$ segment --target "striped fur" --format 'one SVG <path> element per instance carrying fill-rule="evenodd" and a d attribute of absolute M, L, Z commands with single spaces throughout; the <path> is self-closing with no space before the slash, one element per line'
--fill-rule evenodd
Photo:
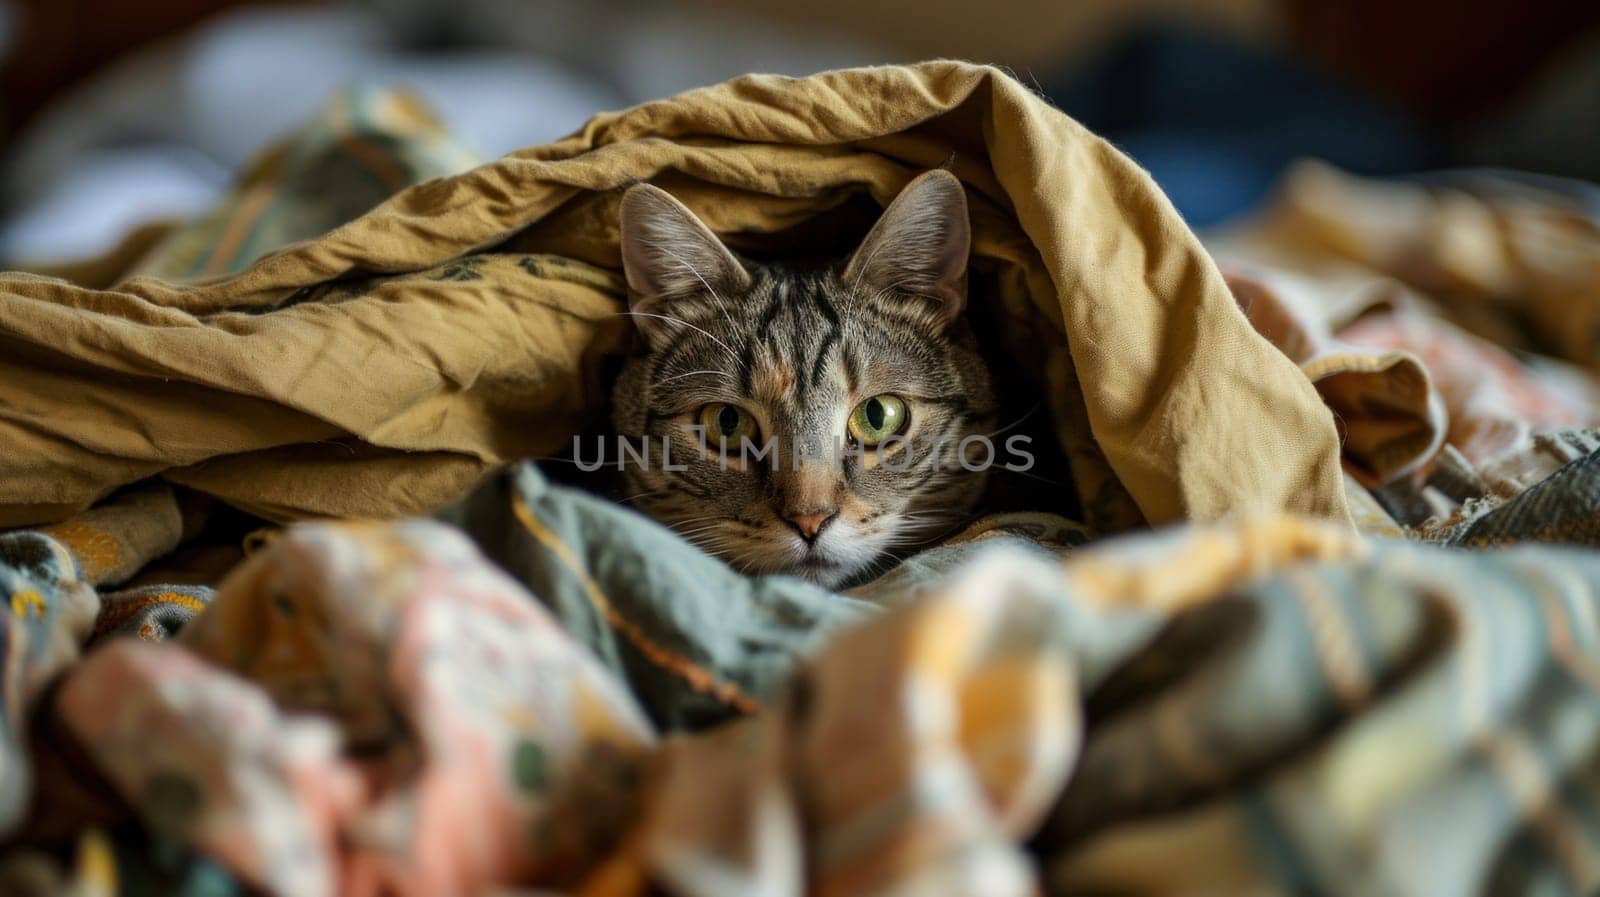
<path fill-rule="evenodd" d="M 647 347 L 624 366 L 614 391 L 614 422 L 619 434 L 648 453 L 646 464 L 628 463 L 625 475 L 631 502 L 698 545 L 748 573 L 791 573 L 831 587 L 864 578 L 894 558 L 959 526 L 981 495 L 986 477 L 961 465 L 959 440 L 993 430 L 995 410 L 989 375 L 960 311 L 965 294 L 966 208 L 958 181 L 937 171 L 908 185 L 852 259 L 810 264 L 765 264 L 735 257 L 688 210 L 654 187 L 634 187 L 623 201 L 623 244 L 631 306 Z M 834 452 L 834 445 L 848 446 L 847 419 L 857 403 L 884 392 L 900 397 L 910 410 L 906 443 L 857 454 Z M 777 448 L 764 459 L 708 449 L 691 426 L 707 403 L 733 403 L 753 416 Z M 809 510 L 838 512 L 814 542 L 808 542 L 784 517 Z M 810 458 L 796 457 L 802 444 L 814 447 Z"/>

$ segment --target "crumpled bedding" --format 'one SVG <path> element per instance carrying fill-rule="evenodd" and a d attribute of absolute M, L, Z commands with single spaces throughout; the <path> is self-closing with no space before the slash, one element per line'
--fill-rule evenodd
<path fill-rule="evenodd" d="M 55 753 L 83 758 L 118 809 L 97 831 L 137 820 L 150 839 L 201 855 L 167 874 L 287 894 L 476 894 L 501 886 L 587 894 L 1174 893 L 1584 893 L 1600 883 L 1595 751 L 1600 748 L 1600 554 L 1548 546 L 1477 552 L 1363 538 L 1340 526 L 1287 516 L 1207 525 L 1105 541 L 1060 555 L 1020 536 L 996 535 L 938 581 L 850 602 L 782 577 L 746 582 L 646 520 L 613 527 L 619 509 L 549 482 L 528 465 L 485 486 L 463 531 L 438 521 L 297 525 L 259 550 L 221 586 L 208 609 L 169 641 L 115 638 L 90 651 L 45 698 Z M 73 832 L 83 769 L 38 781 L 31 826 Z M 824 611 L 756 617 L 744 603 L 751 598 Z"/>
<path fill-rule="evenodd" d="M 968 185 L 973 222 L 974 313 L 988 316 L 1047 401 L 1089 524 L 1102 532 L 1244 511 L 1291 511 L 1342 520 L 1346 512 L 1333 419 L 1305 379 L 1248 324 L 1211 259 L 1146 173 L 998 69 L 950 62 L 827 72 L 804 80 L 755 75 L 596 118 L 569 138 L 408 188 L 328 233 L 270 252 L 236 275 L 179 282 L 138 275 L 101 290 L 14 273 L 0 281 L 0 450 L 0 526 L 54 523 L 130 484 L 157 476 L 273 520 L 425 514 L 459 497 L 496 464 L 561 452 L 603 409 L 603 360 L 624 350 L 615 218 L 621 188 L 643 179 L 666 186 L 736 247 L 805 243 L 784 231 L 811 221 L 810 240 L 841 229 L 851 208 L 880 207 L 921 170 L 944 165 Z M 274 188 L 297 153 L 268 149 L 212 254 L 228 254 L 283 209 Z M 373 147 L 340 146 L 390 183 L 407 169 L 372 164 Z M 70 419 L 53 413 L 59 395 L 76 397 Z"/>
<path fill-rule="evenodd" d="M 1593 318 L 1600 305 L 1600 224 L 1586 186 L 1545 179 L 1532 184 L 1505 172 L 1455 172 L 1406 183 L 1366 181 L 1308 161 L 1286 174 L 1273 201 L 1247 222 L 1207 236 L 1206 243 L 1253 323 L 1300 366 L 1338 418 L 1346 468 L 1382 506 L 1387 517 L 1434 538 L 1450 538 L 1482 514 L 1592 451 L 1600 410 Z"/>
<path fill-rule="evenodd" d="M 940 63 L 789 79 L 752 78 L 599 119 L 570 140 L 406 190 L 353 222 L 302 186 L 354 165 L 386 167 L 384 127 L 437 143 L 415 106 L 369 92 L 337 98 L 327 119 L 267 152 L 216 216 L 134 237 L 117 259 L 53 280 L 6 274 L 0 309 L 16 309 L 31 380 L 0 380 L 0 435 L 22 460 L 0 472 L 0 515 L 34 528 L 0 533 L 4 686 L 0 726 L 0 894 L 505 894 L 1586 893 L 1600 886 L 1600 554 L 1538 543 L 1596 544 L 1600 437 L 1583 357 L 1560 363 L 1500 349 L 1460 294 L 1302 243 L 1304 229 L 1261 227 L 1196 241 L 1139 171 L 996 71 Z M 610 250 L 615 194 L 549 185 L 557 173 L 591 184 L 652 174 L 749 246 L 811 215 L 846 215 L 853 196 L 884 202 L 916 167 L 947 163 L 976 191 L 980 304 L 1021 358 L 1035 362 L 1083 504 L 1081 520 L 1049 507 L 992 515 L 842 595 L 783 577 L 744 578 L 624 506 L 551 480 L 557 461 L 500 462 L 556 449 L 595 415 L 608 356 L 627 349 Z M 728 136 L 751 127 L 791 139 L 807 125 L 851 133 L 948 102 L 950 109 L 901 133 L 785 149 Z M 247 235 L 270 218 L 272 233 L 306 240 L 254 261 Z M 160 359 L 122 347 L 162 340 L 220 355 Z M 413 179 L 448 150 L 404 153 Z M 1497 371 L 1484 393 L 1469 387 L 1474 364 Z M 92 456 L 73 479 L 38 478 Z M 1315 211 L 1290 180 L 1283 204 Z M 77 359 L 44 343 L 44 321 Z"/>

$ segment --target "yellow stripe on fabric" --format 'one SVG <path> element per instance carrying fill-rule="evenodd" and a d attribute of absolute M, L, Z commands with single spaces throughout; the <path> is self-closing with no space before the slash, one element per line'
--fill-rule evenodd
<path fill-rule="evenodd" d="M 590 600 L 611 627 L 623 635 L 646 659 L 684 679 L 696 692 L 709 695 L 745 713 L 755 713 L 759 708 L 758 704 L 742 694 L 738 687 L 730 682 L 719 682 L 712 673 L 688 659 L 656 644 L 644 631 L 621 615 L 564 541 L 536 518 L 524 500 L 519 496 L 512 499 L 514 512 L 519 521 L 536 540 L 554 554 L 581 583 Z"/>
<path fill-rule="evenodd" d="M 1373 689 L 1373 680 L 1363 661 L 1359 640 L 1340 604 L 1323 583 L 1302 571 L 1293 571 L 1286 577 L 1296 598 L 1305 610 L 1322 669 L 1336 697 L 1346 710 L 1353 709 L 1366 701 Z"/>
<path fill-rule="evenodd" d="M 90 828 L 80 836 L 74 858 L 75 880 L 69 892 L 80 897 L 114 897 L 119 891 L 119 879 L 115 854 L 108 837 L 104 831 L 98 828 Z"/>
<path fill-rule="evenodd" d="M 890 792 L 853 809 L 840 818 L 819 819 L 812 849 L 818 875 L 837 891 L 848 880 L 870 879 L 882 871 L 885 859 L 949 830 L 964 828 L 970 821 L 953 814 L 971 809 L 976 785 L 959 752 L 947 744 L 918 755 L 904 773 L 903 782 L 881 776 L 879 789 Z"/>
<path fill-rule="evenodd" d="M 177 605 L 199 614 L 207 608 L 206 603 L 190 595 L 169 591 L 141 597 L 124 603 L 120 602 L 108 608 L 104 611 L 98 627 L 107 628 L 119 625 L 142 610 L 154 605 Z"/>
<path fill-rule="evenodd" d="M 39 619 L 43 619 L 47 615 L 48 603 L 38 591 L 30 589 L 14 592 L 10 600 L 12 614 L 19 619 L 26 619 L 30 614 Z"/>

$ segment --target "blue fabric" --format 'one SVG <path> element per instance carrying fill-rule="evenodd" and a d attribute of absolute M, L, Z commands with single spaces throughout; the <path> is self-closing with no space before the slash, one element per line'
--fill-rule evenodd
<path fill-rule="evenodd" d="M 1080 68 L 1042 79 L 1040 87 L 1058 106 L 1117 145 L 1148 169 L 1192 226 L 1217 224 L 1259 203 L 1289 163 L 1313 156 L 1360 175 L 1405 174 L 1437 164 L 1439 156 L 1424 129 L 1377 101 L 1286 56 L 1219 36 L 1181 29 L 1162 28 L 1136 32 L 1101 57 Z"/>

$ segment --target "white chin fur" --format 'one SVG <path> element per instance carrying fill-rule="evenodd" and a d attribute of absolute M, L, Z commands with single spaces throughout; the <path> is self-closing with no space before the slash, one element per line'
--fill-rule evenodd
<path fill-rule="evenodd" d="M 787 531 L 771 533 L 767 542 L 755 551 L 735 559 L 735 566 L 746 563 L 753 572 L 790 575 L 807 580 L 827 588 L 833 588 L 860 573 L 881 557 L 881 546 L 885 538 L 883 534 L 863 535 L 845 524 L 836 524 L 821 535 L 813 553 L 799 536 Z M 808 563 L 809 558 L 821 563 Z"/>

